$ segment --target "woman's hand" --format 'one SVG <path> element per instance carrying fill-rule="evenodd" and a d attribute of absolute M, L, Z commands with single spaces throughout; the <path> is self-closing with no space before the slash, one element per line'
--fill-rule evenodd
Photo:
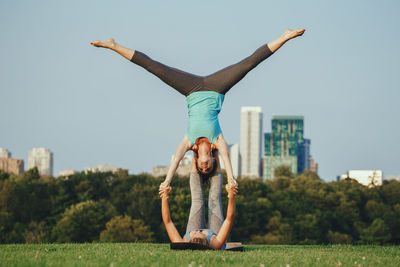
<path fill-rule="evenodd" d="M 228 178 L 228 185 L 231 187 L 238 187 L 238 185 L 237 181 L 233 178 Z"/>
<path fill-rule="evenodd" d="M 159 189 L 159 194 L 160 198 L 168 198 L 168 194 L 172 191 L 172 188 L 169 186 L 165 187 Z"/>
<path fill-rule="evenodd" d="M 170 182 L 166 180 L 160 184 L 159 188 L 160 190 L 166 188 L 170 186 Z"/>
<path fill-rule="evenodd" d="M 233 198 L 237 195 L 238 191 L 238 187 L 236 186 L 230 186 L 228 183 L 226 186 L 226 190 L 228 193 L 228 198 Z"/>

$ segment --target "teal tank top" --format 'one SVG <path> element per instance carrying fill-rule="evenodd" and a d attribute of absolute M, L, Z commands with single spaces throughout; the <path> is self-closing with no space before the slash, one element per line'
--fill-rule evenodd
<path fill-rule="evenodd" d="M 219 124 L 218 115 L 222 107 L 224 99 L 224 95 L 213 91 L 199 91 L 191 94 L 187 96 L 188 118 L 188 123 L 186 135 L 191 143 L 193 145 L 199 137 L 204 137 L 208 138 L 213 145 L 222 131 Z"/>

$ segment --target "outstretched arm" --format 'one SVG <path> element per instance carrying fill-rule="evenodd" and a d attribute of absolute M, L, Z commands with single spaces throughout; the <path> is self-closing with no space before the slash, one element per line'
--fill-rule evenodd
<path fill-rule="evenodd" d="M 210 244 L 211 247 L 215 249 L 219 249 L 223 246 L 227 239 L 229 235 L 233 222 L 235 211 L 235 197 L 237 193 L 237 189 L 238 190 L 236 186 L 232 186 L 226 185 L 226 189 L 228 193 L 228 205 L 226 218 L 223 223 L 217 235 L 212 241 Z"/>
<path fill-rule="evenodd" d="M 178 168 L 180 162 L 186 153 L 191 147 L 191 145 L 189 139 L 185 136 L 178 146 L 171 162 L 171 164 L 166 177 L 164 181 L 160 186 L 160 188 L 169 186 L 175 173 L 177 168 Z"/>
<path fill-rule="evenodd" d="M 161 208 L 163 222 L 164 224 L 171 242 L 182 242 L 184 241 L 177 230 L 172 221 L 170 215 L 168 200 L 168 195 L 171 191 L 171 187 L 165 187 L 167 188 L 160 189 L 159 192 L 161 199 L 162 199 Z"/>
<path fill-rule="evenodd" d="M 224 138 L 222 133 L 221 133 L 218 138 L 215 144 L 217 149 L 221 155 L 224 165 L 227 174 L 228 184 L 229 184 L 236 187 L 237 183 L 233 175 L 233 173 L 232 166 L 230 161 L 229 154 L 228 146 Z"/>

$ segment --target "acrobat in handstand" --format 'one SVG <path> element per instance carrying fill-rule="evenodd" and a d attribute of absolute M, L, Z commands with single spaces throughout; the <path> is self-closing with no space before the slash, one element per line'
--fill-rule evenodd
<path fill-rule="evenodd" d="M 218 115 L 221 109 L 226 93 L 250 71 L 276 51 L 289 40 L 302 35 L 306 29 L 289 30 L 288 28 L 279 38 L 260 47 L 251 55 L 239 62 L 207 76 L 197 76 L 163 64 L 152 59 L 141 52 L 126 48 L 116 43 L 114 39 L 110 39 L 106 41 L 95 41 L 90 43 L 94 46 L 106 48 L 115 51 L 125 58 L 142 67 L 156 76 L 186 97 L 189 116 L 186 134 L 178 146 L 174 155 L 168 172 L 164 181 L 159 188 L 169 186 L 179 164 L 187 151 L 193 150 L 198 171 L 202 174 L 211 174 L 215 168 L 215 159 L 213 156 L 213 150 L 218 150 L 221 156 L 226 170 L 229 185 L 238 185 L 233 175 L 232 168 L 228 153 L 228 147 L 223 135 L 219 124 Z"/>

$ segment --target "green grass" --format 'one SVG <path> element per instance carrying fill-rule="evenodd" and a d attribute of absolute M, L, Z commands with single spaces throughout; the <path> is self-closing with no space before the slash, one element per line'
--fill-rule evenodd
<path fill-rule="evenodd" d="M 116 244 L 108 243 L 90 243 L 86 244 L 62 244 L 18 245 L 0 245 L 0 266 L 125 266 L 204 266 L 284 266 L 395 266 L 400 266 L 400 246 L 353 246 L 343 245 L 321 246 L 281 246 L 249 245 L 245 246 L 245 252 L 211 251 L 173 251 L 169 249 L 169 244 L 160 244 L 120 243 Z"/>

